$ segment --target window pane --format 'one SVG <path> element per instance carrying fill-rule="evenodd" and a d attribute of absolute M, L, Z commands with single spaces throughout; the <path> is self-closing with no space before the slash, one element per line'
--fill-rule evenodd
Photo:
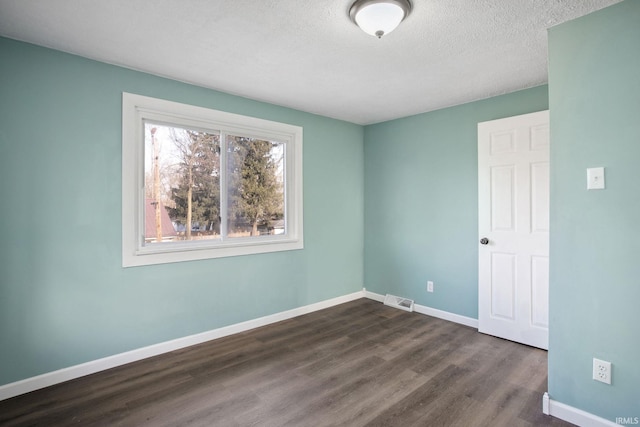
<path fill-rule="evenodd" d="M 186 240 L 220 239 L 220 143 L 218 134 L 178 127 L 145 122 L 145 245 Z"/>
<path fill-rule="evenodd" d="M 239 136 L 226 135 L 228 172 L 227 176 L 228 198 L 228 237 L 242 237 L 285 234 L 284 188 L 284 161 L 285 143 L 269 141 Z"/>

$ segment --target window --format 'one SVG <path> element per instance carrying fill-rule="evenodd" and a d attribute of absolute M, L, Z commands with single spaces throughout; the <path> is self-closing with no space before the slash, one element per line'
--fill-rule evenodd
<path fill-rule="evenodd" d="M 302 216 L 302 128 L 295 126 L 137 95 L 123 93 L 122 234 L 124 267 L 299 249 L 303 249 Z"/>

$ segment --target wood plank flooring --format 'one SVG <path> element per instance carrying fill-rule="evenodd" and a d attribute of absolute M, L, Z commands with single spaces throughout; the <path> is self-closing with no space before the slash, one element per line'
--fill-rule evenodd
<path fill-rule="evenodd" d="M 254 330 L 129 364 L 0 402 L 0 425 L 7 426 L 330 426 L 571 426 L 541 413 L 542 395 L 547 386 L 547 354 L 543 351 L 478 333 L 474 329 L 420 314 L 403 312 L 366 299 L 355 301 Z"/>

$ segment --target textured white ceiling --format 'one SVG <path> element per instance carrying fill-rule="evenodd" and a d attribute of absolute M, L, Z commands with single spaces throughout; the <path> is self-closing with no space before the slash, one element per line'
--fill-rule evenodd
<path fill-rule="evenodd" d="M 348 14 L 351 0 L 0 0 L 0 35 L 250 98 L 361 124 L 369 124 L 437 109 L 543 84 L 547 81 L 547 28 L 613 4 L 621 0 L 412 0 L 413 11 L 397 30 L 379 40 L 364 33 L 350 21 Z"/>

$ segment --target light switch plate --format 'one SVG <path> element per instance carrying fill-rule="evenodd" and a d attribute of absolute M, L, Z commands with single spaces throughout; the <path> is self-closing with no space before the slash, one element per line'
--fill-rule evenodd
<path fill-rule="evenodd" d="M 595 168 L 587 168 L 587 189 L 605 189 L 605 184 L 604 167 L 599 167 Z"/>

